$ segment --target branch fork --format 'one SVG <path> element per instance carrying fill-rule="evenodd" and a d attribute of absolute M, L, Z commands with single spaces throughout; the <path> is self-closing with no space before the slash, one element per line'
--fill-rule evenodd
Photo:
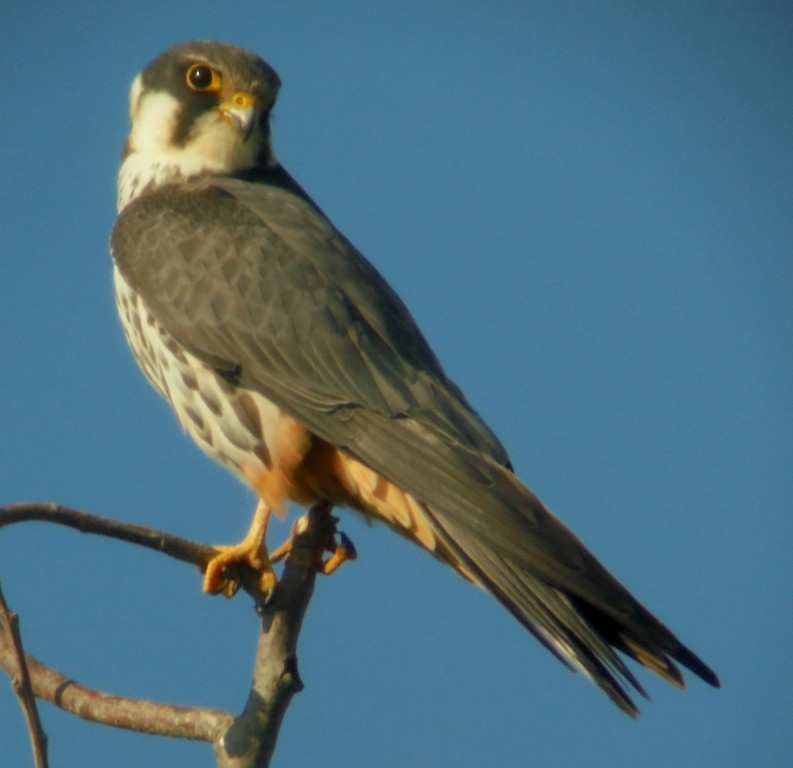
<path fill-rule="evenodd" d="M 159 702 L 121 697 L 86 687 L 24 653 L 18 621 L 0 592 L 0 668 L 10 677 L 24 714 L 32 747 L 35 768 L 47 768 L 46 736 L 42 730 L 35 699 L 42 699 L 84 719 L 141 732 L 209 742 L 213 745 L 217 768 L 266 768 L 270 764 L 283 718 L 294 695 L 303 689 L 297 665 L 298 637 L 325 551 L 335 552 L 336 523 L 328 505 L 319 504 L 296 522 L 281 579 L 268 595 L 259 590 L 259 573 L 246 566 L 235 566 L 233 576 L 254 601 L 260 619 L 259 640 L 254 662 L 252 685 L 243 711 L 238 715 L 210 708 L 176 706 Z M 120 539 L 196 565 L 202 570 L 217 551 L 212 547 L 176 537 L 171 534 L 82 512 L 55 504 L 17 504 L 0 508 L 0 526 L 35 520 L 61 524 L 85 533 Z M 343 555 L 343 559 L 354 558 L 354 547 Z M 342 547 L 349 545 L 342 533 Z"/>

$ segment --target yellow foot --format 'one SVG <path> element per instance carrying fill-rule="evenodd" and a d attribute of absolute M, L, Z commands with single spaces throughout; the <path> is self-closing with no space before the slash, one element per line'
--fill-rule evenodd
<path fill-rule="evenodd" d="M 354 545 L 347 535 L 341 532 L 337 532 L 340 541 L 337 545 L 334 540 L 330 545 L 322 547 L 314 553 L 316 570 L 324 575 L 329 575 L 336 571 L 344 562 L 357 559 L 357 552 Z M 293 537 L 299 532 L 300 520 L 293 529 L 292 534 L 284 543 L 270 553 L 270 562 L 279 562 L 291 554 L 293 547 Z M 330 557 L 325 560 L 321 559 L 324 551 L 331 552 Z"/>
<path fill-rule="evenodd" d="M 263 592 L 268 593 L 274 588 L 277 582 L 269 557 L 263 547 L 252 550 L 244 541 L 237 545 L 216 547 L 218 553 L 207 563 L 202 589 L 209 594 L 222 594 L 227 597 L 233 597 L 239 589 L 240 585 L 238 579 L 228 574 L 228 566 L 246 565 L 259 572 L 259 587 Z"/>
<path fill-rule="evenodd" d="M 331 552 L 331 556 L 328 559 L 321 561 L 318 567 L 319 572 L 325 575 L 329 575 L 335 572 L 344 562 L 357 559 L 357 552 L 354 545 L 347 535 L 342 532 L 338 532 L 340 542 L 327 550 Z"/>
<path fill-rule="evenodd" d="M 211 594 L 221 593 L 227 597 L 232 597 L 238 590 L 240 585 L 238 580 L 230 576 L 227 570 L 229 566 L 246 565 L 260 573 L 259 588 L 267 594 L 275 587 L 276 579 L 264 542 L 270 511 L 264 503 L 259 501 L 251 526 L 243 541 L 233 546 L 217 546 L 218 553 L 206 565 L 202 590 Z"/>
<path fill-rule="evenodd" d="M 292 551 L 292 537 L 294 534 L 294 530 L 291 536 L 278 547 L 270 552 L 270 559 L 271 563 L 279 562 L 289 556 Z"/>

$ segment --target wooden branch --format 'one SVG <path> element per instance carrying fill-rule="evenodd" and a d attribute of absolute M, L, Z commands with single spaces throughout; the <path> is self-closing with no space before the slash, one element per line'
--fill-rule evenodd
<path fill-rule="evenodd" d="M 207 564 L 219 551 L 214 547 L 179 537 L 164 531 L 97 515 L 54 503 L 40 502 L 25 502 L 0 507 L 0 528 L 17 523 L 37 521 L 65 526 L 86 534 L 97 535 L 115 539 L 153 550 L 183 562 L 194 564 L 203 572 Z M 258 603 L 263 597 L 259 587 L 259 575 L 257 571 L 243 564 L 228 567 L 228 575 L 237 582 Z"/>
<path fill-rule="evenodd" d="M 184 707 L 147 700 L 116 696 L 84 686 L 58 671 L 38 662 L 33 656 L 25 655 L 34 695 L 80 718 L 98 723 L 141 732 L 195 740 L 214 742 L 226 731 L 234 717 L 229 713 L 218 710 L 196 707 Z M 0 668 L 9 673 L 9 645 L 7 633 L 0 632 Z"/>
<path fill-rule="evenodd" d="M 0 587 L 0 648 L 7 637 L 8 652 L 2 655 L 8 663 L 2 667 L 11 679 L 13 689 L 20 702 L 30 739 L 35 768 L 48 768 L 47 745 L 47 737 L 43 730 L 36 704 L 27 661 L 22 643 L 17 614 L 11 611 Z M 1 664 L 4 658 L 0 658 Z"/>
<path fill-rule="evenodd" d="M 298 672 L 296 651 L 298 638 L 304 616 L 312 595 L 316 576 L 323 552 L 333 546 L 336 520 L 330 514 L 330 506 L 317 505 L 298 521 L 293 532 L 291 553 L 287 559 L 282 577 L 270 598 L 259 607 L 262 623 L 254 665 L 252 686 L 245 708 L 217 745 L 218 768 L 267 768 L 270 764 L 283 718 L 294 694 L 302 690 L 303 685 Z"/>
<path fill-rule="evenodd" d="M 37 521 L 62 525 L 87 534 L 93 534 L 113 538 L 158 551 L 182 561 L 204 566 L 217 552 L 213 547 L 187 540 L 159 530 L 95 515 L 54 503 L 26 502 L 0 507 L 0 528 L 15 523 Z"/>
<path fill-rule="evenodd" d="M 208 741 L 214 745 L 218 768 L 268 768 L 273 753 L 282 721 L 291 699 L 303 686 L 297 670 L 296 646 L 304 615 L 312 595 L 317 571 L 325 550 L 333 549 L 336 522 L 327 505 L 318 505 L 298 521 L 293 532 L 292 545 L 281 579 L 273 593 L 267 597 L 258 588 L 259 574 L 243 565 L 231 574 L 254 599 L 261 622 L 251 690 L 243 712 L 236 718 L 229 713 L 207 708 L 177 706 L 153 701 L 120 697 L 86 687 L 24 654 L 20 643 L 15 644 L 6 618 L 0 625 L 0 666 L 14 681 L 20 658 L 29 672 L 29 695 L 46 700 L 79 717 L 100 723 L 147 733 Z M 34 520 L 64 525 L 82 532 L 111 537 L 149 548 L 203 568 L 216 552 L 215 548 L 183 539 L 164 532 L 93 515 L 56 504 L 27 503 L 0 507 L 0 526 Z M 46 768 L 46 763 L 37 763 L 35 768 Z"/>

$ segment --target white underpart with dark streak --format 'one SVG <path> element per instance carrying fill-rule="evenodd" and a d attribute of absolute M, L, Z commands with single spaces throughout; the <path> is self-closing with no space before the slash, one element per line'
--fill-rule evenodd
<path fill-rule="evenodd" d="M 267 447 L 276 445 L 275 432 L 282 412 L 266 398 L 253 391 L 233 387 L 218 373 L 181 348 L 161 326 L 119 272 L 115 269 L 114 278 L 116 301 L 126 337 L 135 357 L 149 382 L 171 405 L 182 428 L 207 455 L 224 466 L 242 482 L 248 486 L 250 478 L 245 472 L 261 476 L 271 462 Z"/>

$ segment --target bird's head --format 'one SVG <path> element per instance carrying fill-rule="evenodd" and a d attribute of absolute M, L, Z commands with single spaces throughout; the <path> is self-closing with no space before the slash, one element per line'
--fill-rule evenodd
<path fill-rule="evenodd" d="M 195 41 L 173 46 L 155 59 L 134 79 L 130 94 L 131 131 L 124 149 L 118 183 L 118 210 L 145 191 L 204 175 L 230 175 L 247 169 L 275 165 L 270 132 L 269 117 L 281 82 L 277 74 L 265 61 L 242 49 L 217 42 Z"/>

